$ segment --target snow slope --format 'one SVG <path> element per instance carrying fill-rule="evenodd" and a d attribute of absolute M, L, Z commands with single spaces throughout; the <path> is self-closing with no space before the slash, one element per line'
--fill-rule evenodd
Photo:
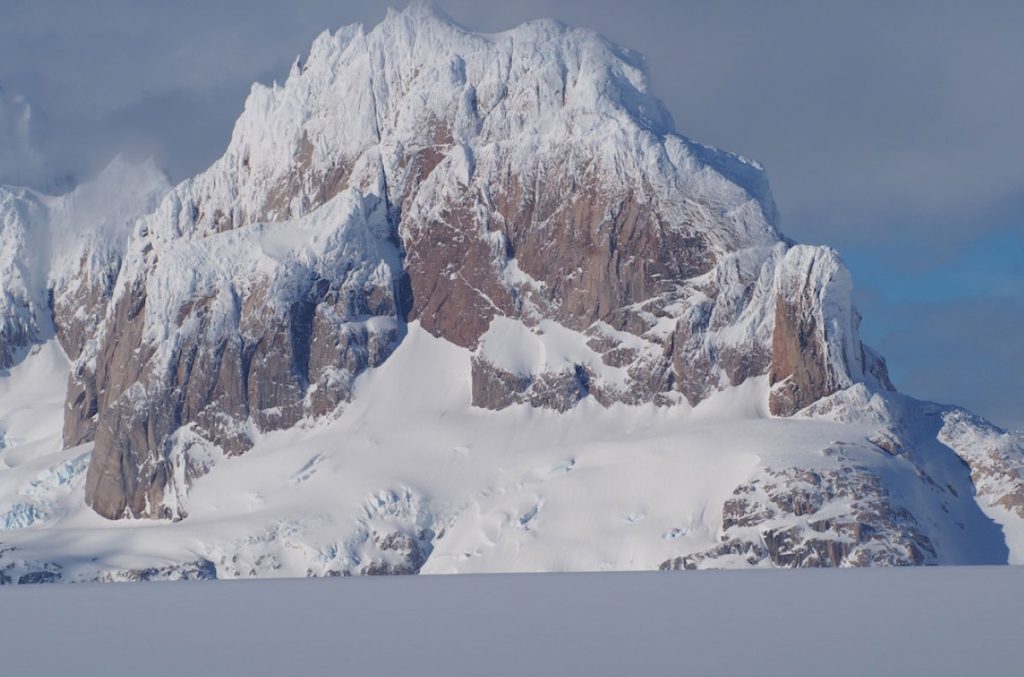
<path fill-rule="evenodd" d="M 616 405 L 608 409 L 588 400 L 565 414 L 519 405 L 497 412 L 471 408 L 467 365 L 472 355 L 413 326 L 390 360 L 356 380 L 356 396 L 334 421 L 305 424 L 260 436 L 251 451 L 229 459 L 201 446 L 188 449 L 212 467 L 182 497 L 189 518 L 179 522 L 105 521 L 67 492 L 81 490 L 80 448 L 61 452 L 58 440 L 50 437 L 46 448 L 24 453 L 20 445 L 0 452 L 0 459 L 25 459 L 0 472 L 10 504 L 0 506 L 3 515 L 19 515 L 34 505 L 32 528 L 0 531 L 1 568 L 11 580 L 40 570 L 59 574 L 60 580 L 135 579 L 144 568 L 162 571 L 149 577 L 189 577 L 201 572 L 221 578 L 415 572 L 431 573 L 531 571 L 651 570 L 671 558 L 712 548 L 722 541 L 723 505 L 740 485 L 770 468 L 831 469 L 852 463 L 876 475 L 898 503 L 910 508 L 935 547 L 934 563 L 1006 563 L 1007 551 L 1000 531 L 977 509 L 966 474 L 953 455 L 928 471 L 958 490 L 938 504 L 915 464 L 895 459 L 868 441 L 876 425 L 813 419 L 779 420 L 764 414 L 767 386 L 763 379 L 714 396 L 696 408 Z M 51 345 L 26 362 L 26 370 L 54 356 Z M 823 518 L 844 508 L 835 504 L 810 517 Z M 751 566 L 744 559 L 726 560 L 714 566 Z M 51 397 L 51 418 L 61 402 Z M 0 412 L 5 422 L 16 413 Z"/>

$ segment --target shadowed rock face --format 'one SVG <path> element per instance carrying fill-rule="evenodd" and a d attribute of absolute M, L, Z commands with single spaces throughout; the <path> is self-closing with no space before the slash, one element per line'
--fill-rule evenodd
<path fill-rule="evenodd" d="M 73 373 L 65 422 L 65 443 L 72 444 L 95 437 L 96 446 L 87 477 L 86 500 L 97 512 L 112 519 L 124 516 L 179 518 L 185 515 L 166 506 L 180 503 L 165 494 L 171 489 L 173 432 L 185 426 L 232 456 L 250 448 L 253 433 L 290 427 L 303 418 L 328 415 L 350 396 L 352 380 L 361 372 L 384 361 L 402 337 L 405 291 L 393 234 L 379 201 L 352 192 L 336 169 L 317 173 L 309 168 L 310 144 L 303 138 L 293 170 L 276 179 L 261 216 L 318 212 L 305 220 L 274 227 L 240 220 L 249 217 L 238 210 L 215 207 L 213 199 L 177 200 L 165 204 L 175 222 L 190 220 L 195 230 L 163 239 L 158 229 L 167 213 L 152 216 L 154 232 L 147 226 L 133 243 L 108 310 L 109 289 L 92 292 L 92 317 L 107 316 L 86 328 L 72 320 L 61 322 L 63 341 L 72 346 L 90 329 L 96 334 L 96 359 Z"/>
<path fill-rule="evenodd" d="M 155 347 L 144 339 L 146 298 L 144 288 L 136 288 L 114 306 L 108 329 L 101 342 L 96 379 L 101 388 L 96 447 L 87 477 L 86 498 L 97 512 L 112 519 L 126 515 L 177 518 L 163 507 L 172 470 L 169 443 L 171 434 L 186 423 L 229 455 L 242 453 L 251 446 L 251 432 L 288 428 L 304 417 L 328 414 L 349 397 L 352 377 L 366 368 L 382 363 L 399 339 L 398 308 L 389 286 L 364 290 L 366 294 L 354 301 L 342 291 L 346 279 L 331 281 L 310 278 L 291 303 L 276 311 L 268 303 L 268 281 L 251 287 L 229 312 L 230 330 L 218 330 L 215 325 L 224 320 L 215 308 L 223 299 L 213 296 L 190 301 L 179 309 L 177 327 L 193 327 L 171 344 Z M 347 320 L 367 316 L 385 320 L 379 327 Z"/>
<path fill-rule="evenodd" d="M 54 326 L 61 345 L 73 366 L 68 382 L 63 437 L 65 447 L 77 446 L 94 439 L 99 405 L 96 387 L 96 363 L 88 360 L 80 360 L 84 353 L 90 350 L 89 344 L 94 338 L 107 309 L 120 266 L 120 257 L 114 257 L 99 276 L 91 277 L 86 273 L 84 262 L 72 284 L 54 290 L 53 315 Z"/>
<path fill-rule="evenodd" d="M 788 299 L 780 296 L 776 301 L 775 327 L 773 334 L 771 368 L 769 374 L 770 385 L 776 386 L 770 397 L 770 409 L 773 414 L 781 416 L 790 416 L 821 398 L 838 390 L 837 384 L 830 382 L 824 351 L 818 336 L 819 330 L 814 315 L 804 312 L 806 306 L 798 299 Z"/>

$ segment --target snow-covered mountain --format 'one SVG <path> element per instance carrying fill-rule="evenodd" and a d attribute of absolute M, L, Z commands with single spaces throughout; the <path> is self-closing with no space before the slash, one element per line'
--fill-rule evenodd
<path fill-rule="evenodd" d="M 764 171 L 757 163 L 682 138 L 647 85 L 640 57 L 589 32 L 542 20 L 499 34 L 470 33 L 427 4 L 415 4 L 367 32 L 357 25 L 321 35 L 282 86 L 254 86 L 224 156 L 205 172 L 170 189 L 154 169 L 117 162 L 95 182 L 59 199 L 13 189 L 0 191 L 3 280 L 0 411 L 7 447 L 0 456 L 0 581 L 495 571 L 1014 562 L 1024 560 L 1024 442 L 956 408 L 919 402 L 894 392 L 883 359 L 860 341 L 849 274 L 835 251 L 792 243 L 781 235 Z"/>

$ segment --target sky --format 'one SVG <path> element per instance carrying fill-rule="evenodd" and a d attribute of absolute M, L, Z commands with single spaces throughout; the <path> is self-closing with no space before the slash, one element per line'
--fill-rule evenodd
<path fill-rule="evenodd" d="M 440 0 L 437 4 L 468 28 L 494 32 L 533 18 L 553 17 L 594 30 L 646 55 L 654 92 L 665 101 L 681 134 L 758 160 L 768 169 L 784 232 L 795 240 L 836 247 L 852 270 L 864 339 L 885 355 L 898 389 L 919 397 L 963 405 L 1007 428 L 1024 429 L 1024 72 L 1024 2 L 869 1 L 853 3 L 651 0 Z M 2 0 L 0 14 L 0 182 L 56 188 L 88 176 L 116 153 L 153 158 L 177 181 L 202 170 L 223 152 L 252 81 L 283 80 L 291 63 L 319 32 L 359 21 L 369 26 L 382 19 L 386 3 L 363 0 L 183 0 L 173 3 L 133 0 Z"/>

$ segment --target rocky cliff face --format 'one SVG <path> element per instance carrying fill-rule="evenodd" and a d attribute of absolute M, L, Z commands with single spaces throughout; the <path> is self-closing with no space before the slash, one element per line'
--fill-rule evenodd
<path fill-rule="evenodd" d="M 908 491 L 949 512 L 941 486 L 964 486 L 960 464 L 935 471 L 932 459 L 952 450 L 971 467 L 979 500 L 1019 516 L 1020 441 L 947 409 L 945 424 L 894 392 L 882 359 L 860 342 L 849 273 L 832 249 L 793 244 L 781 236 L 763 169 L 752 161 L 694 143 L 676 133 L 667 112 L 648 90 L 641 59 L 591 33 L 544 20 L 491 36 L 467 32 L 430 7 L 415 5 L 372 30 L 350 27 L 321 35 L 282 85 L 254 86 L 224 156 L 205 172 L 169 190 L 152 166 L 139 171 L 117 162 L 98 182 L 60 200 L 18 190 L 0 190 L 0 268 L 4 281 L 0 318 L 0 366 L 12 366 L 27 347 L 55 333 L 72 364 L 64 417 L 64 446 L 94 443 L 84 480 L 84 500 L 105 518 L 185 518 L 188 488 L 223 456 L 243 455 L 264 434 L 339 416 L 352 400 L 357 376 L 386 363 L 413 325 L 470 353 L 465 375 L 476 408 L 499 411 L 519 404 L 566 413 L 584 402 L 692 409 L 720 394 L 758 392 L 758 416 L 795 417 L 864 427 L 865 445 L 823 447 L 815 467 L 764 462 L 724 501 L 716 545 L 669 558 L 663 569 L 742 563 L 775 566 L 913 564 L 956 559 L 942 548 L 956 538 L 907 508 Z M 344 563 L 323 572 L 402 573 L 424 567 L 440 531 L 416 522 L 364 528 Z M 887 477 L 890 464 L 912 479 L 896 485 Z"/>
<path fill-rule="evenodd" d="M 306 218 L 270 226 L 260 224 L 195 238 L 160 239 L 156 234 L 139 237 L 131 247 L 98 342 L 95 378 L 100 392 L 96 447 L 86 483 L 87 498 L 99 513 L 112 517 L 124 515 L 182 517 L 164 509 L 177 451 L 175 433 L 185 427 L 230 455 L 249 449 L 252 433 L 290 427 L 303 418 L 327 414 L 348 397 L 352 379 L 365 368 L 381 364 L 401 337 L 398 254 L 388 235 L 380 204 L 346 193 Z M 161 219 L 167 204 L 149 221 Z"/>
<path fill-rule="evenodd" d="M 89 438 L 91 417 L 99 415 L 86 499 L 104 516 L 162 516 L 172 434 L 185 425 L 231 454 L 246 450 L 253 432 L 288 427 L 303 418 L 325 415 L 348 398 L 351 378 L 384 360 L 413 319 L 434 335 L 474 350 L 474 405 L 494 409 L 518 402 L 564 410 L 591 395 L 601 403 L 697 403 L 716 391 L 771 371 L 773 412 L 788 415 L 859 378 L 864 368 L 844 268 L 833 252 L 787 246 L 774 226 L 774 210 L 760 166 L 693 143 L 676 134 L 661 104 L 649 94 L 639 59 L 593 34 L 542 21 L 498 35 L 469 34 L 428 8 L 416 6 L 367 33 L 356 27 L 321 36 L 282 86 L 254 88 L 225 155 L 209 171 L 177 187 L 137 230 L 102 327 L 95 328 L 96 369 L 81 375 L 66 427 L 68 444 Z M 543 339 L 544 322 L 574 333 L 578 354 L 514 370 L 492 351 L 496 319 L 519 324 L 520 346 Z"/>

